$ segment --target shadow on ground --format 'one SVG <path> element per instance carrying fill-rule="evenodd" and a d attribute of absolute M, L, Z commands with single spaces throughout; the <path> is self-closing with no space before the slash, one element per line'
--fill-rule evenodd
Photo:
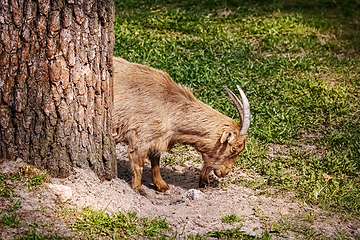
<path fill-rule="evenodd" d="M 195 189 L 199 188 L 198 184 L 199 180 L 199 171 L 202 164 L 194 164 L 189 162 L 188 164 L 184 164 L 183 166 L 178 166 L 176 170 L 171 166 L 161 166 L 161 174 L 165 182 L 166 182 L 170 185 L 178 186 L 186 190 L 191 189 Z M 118 151 L 117 155 L 118 159 L 118 178 L 124 180 L 130 185 L 131 185 L 132 172 L 131 167 L 129 160 L 126 155 L 126 146 L 121 146 L 117 145 Z M 143 171 L 142 184 L 150 189 L 156 189 L 152 182 L 151 169 L 151 165 L 147 160 Z M 218 181 L 214 175 L 210 173 L 210 178 L 211 186 L 218 186 Z"/>
<path fill-rule="evenodd" d="M 198 184 L 199 180 L 199 170 L 195 167 L 184 166 L 182 170 L 180 171 L 173 170 L 172 167 L 167 166 L 163 166 L 161 169 L 161 174 L 165 182 L 167 182 L 170 186 L 173 185 L 178 186 L 186 190 L 191 189 L 197 189 L 199 188 Z M 132 173 L 130 164 L 128 160 L 121 159 L 120 161 L 118 158 L 118 178 L 124 180 L 131 186 Z M 143 173 L 142 184 L 148 188 L 155 189 L 155 188 L 152 182 L 151 171 L 151 167 L 149 163 L 146 163 L 145 168 L 144 166 Z M 214 175 L 210 177 L 211 186 L 217 186 L 218 182 Z"/>

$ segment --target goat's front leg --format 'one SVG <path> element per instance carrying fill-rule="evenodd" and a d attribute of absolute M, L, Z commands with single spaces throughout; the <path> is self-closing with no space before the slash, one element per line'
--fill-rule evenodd
<path fill-rule="evenodd" d="M 160 160 L 160 156 L 149 156 L 150 161 L 151 159 L 152 175 L 153 183 L 154 183 L 158 191 L 165 191 L 170 189 L 167 183 L 162 179 L 160 171 L 160 166 L 159 164 Z"/>
<path fill-rule="evenodd" d="M 200 172 L 199 186 L 200 188 L 204 188 L 210 185 L 209 176 L 210 173 L 213 169 L 209 166 L 205 164 L 204 164 Z"/>

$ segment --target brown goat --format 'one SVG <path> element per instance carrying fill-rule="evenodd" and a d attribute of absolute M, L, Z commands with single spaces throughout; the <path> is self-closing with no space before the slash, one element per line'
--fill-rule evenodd
<path fill-rule="evenodd" d="M 113 117 L 115 143 L 124 142 L 128 144 L 128 152 L 133 172 L 132 183 L 132 188 L 138 192 L 141 188 L 142 171 L 147 155 L 151 162 L 153 183 L 159 191 L 165 191 L 170 188 L 161 176 L 159 164 L 161 153 L 169 149 L 176 143 L 192 145 L 201 153 L 204 163 L 200 175 L 199 187 L 209 186 L 209 173 L 213 170 L 217 177 L 224 177 L 231 169 L 239 153 L 243 151 L 245 147 L 246 134 L 250 124 L 250 109 L 248 101 L 241 88 L 237 86 L 240 92 L 244 107 L 235 94 L 225 87 L 228 94 L 238 109 L 242 121 L 242 125 L 218 112 L 194 97 L 192 93 L 187 89 L 174 82 L 167 73 L 147 66 L 129 62 L 121 58 L 114 57 L 114 110 Z"/>

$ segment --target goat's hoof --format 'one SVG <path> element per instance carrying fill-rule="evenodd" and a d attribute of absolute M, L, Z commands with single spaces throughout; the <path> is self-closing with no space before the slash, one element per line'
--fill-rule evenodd
<path fill-rule="evenodd" d="M 205 187 L 205 189 L 209 187 L 210 185 L 210 184 L 209 180 L 205 180 L 205 181 L 200 180 L 199 184 L 199 188 L 204 189 Z"/>
<path fill-rule="evenodd" d="M 164 181 L 156 183 L 155 184 L 156 188 L 158 191 L 165 192 L 169 190 L 170 190 L 170 188 L 166 182 Z"/>
<path fill-rule="evenodd" d="M 140 194 L 141 195 L 146 197 L 148 196 L 146 192 L 141 186 L 140 184 L 140 186 L 134 185 L 133 184 L 132 188 L 135 192 Z"/>

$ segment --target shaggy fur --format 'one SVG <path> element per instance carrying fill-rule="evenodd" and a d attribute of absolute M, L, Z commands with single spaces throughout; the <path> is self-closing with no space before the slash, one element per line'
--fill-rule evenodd
<path fill-rule="evenodd" d="M 124 142 L 128 144 L 128 151 L 133 172 L 132 185 L 133 190 L 140 190 L 141 184 L 142 169 L 147 155 L 151 161 L 153 181 L 159 191 L 164 191 L 170 188 L 161 177 L 159 162 L 161 153 L 172 147 L 176 143 L 193 145 L 202 155 L 204 164 L 200 174 L 199 186 L 203 187 L 209 184 L 209 174 L 213 169 L 217 176 L 224 177 L 230 170 L 240 152 L 245 148 L 245 136 L 240 134 L 241 126 L 230 118 L 221 114 L 194 97 L 192 93 L 187 89 L 174 82 L 167 73 L 147 66 L 129 62 L 123 59 L 114 57 L 114 112 L 113 116 L 114 130 L 114 135 L 116 142 Z"/>

